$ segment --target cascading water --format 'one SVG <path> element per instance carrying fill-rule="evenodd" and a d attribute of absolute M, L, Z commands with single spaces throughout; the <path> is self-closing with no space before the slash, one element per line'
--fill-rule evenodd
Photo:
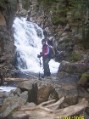
<path fill-rule="evenodd" d="M 42 74 L 43 70 L 42 65 L 40 68 L 39 58 L 38 60 L 37 56 L 41 51 L 42 49 L 41 40 L 44 38 L 43 31 L 37 24 L 27 21 L 26 18 L 19 18 L 17 17 L 14 22 L 13 26 L 14 30 L 14 39 L 15 39 L 14 43 L 16 47 L 17 58 L 18 64 L 18 69 L 23 72 L 28 72 L 39 73 L 39 70 Z M 59 63 L 58 63 L 53 60 L 52 60 L 49 62 L 51 73 L 56 73 L 58 69 L 59 65 Z"/>
<path fill-rule="evenodd" d="M 42 64 L 40 68 L 40 62 L 38 58 L 37 59 L 37 55 L 41 52 L 42 45 L 41 44 L 41 40 L 44 38 L 43 31 L 37 24 L 30 22 L 26 21 L 26 18 L 16 18 L 13 25 L 14 31 L 14 39 L 15 39 L 14 43 L 16 47 L 16 51 L 17 57 L 18 65 L 17 65 L 19 70 L 22 72 L 26 74 L 27 72 L 30 73 L 28 72 L 35 73 L 43 73 L 43 71 Z M 49 62 L 50 68 L 51 73 L 56 73 L 58 69 L 59 65 L 59 63 L 58 63 L 53 60 L 52 60 Z M 16 88 L 17 87 L 7 86 L 0 86 L 0 92 L 3 91 L 9 92 L 11 90 L 15 90 Z M 42 63 L 42 58 L 41 61 Z"/>

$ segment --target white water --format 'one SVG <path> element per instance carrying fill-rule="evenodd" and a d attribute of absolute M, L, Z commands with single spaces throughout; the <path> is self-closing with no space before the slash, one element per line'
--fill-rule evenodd
<path fill-rule="evenodd" d="M 0 92 L 4 92 L 2 91 L 6 92 L 10 92 L 12 90 L 16 90 L 16 87 L 6 86 L 0 86 Z"/>
<path fill-rule="evenodd" d="M 44 38 L 43 31 L 37 24 L 27 21 L 26 22 L 26 18 L 16 18 L 13 25 L 14 31 L 14 36 L 15 40 L 14 43 L 16 47 L 17 56 L 18 56 L 17 58 L 18 62 L 18 66 L 19 70 L 23 72 L 27 71 L 37 73 L 39 73 L 39 70 L 42 74 L 43 70 L 42 65 L 40 69 L 40 67 L 39 58 L 38 60 L 37 56 L 41 51 L 42 46 L 41 44 L 41 40 Z M 52 60 L 49 62 L 51 73 L 56 73 L 58 71 L 59 63 L 54 61 L 55 60 Z M 41 61 L 42 63 L 42 58 Z"/>

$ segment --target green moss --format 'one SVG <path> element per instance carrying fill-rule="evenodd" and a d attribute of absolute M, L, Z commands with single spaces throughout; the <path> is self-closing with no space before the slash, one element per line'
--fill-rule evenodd
<path fill-rule="evenodd" d="M 78 82 L 79 85 L 85 85 L 89 80 L 89 73 L 83 73 L 81 76 L 79 81 Z"/>
<path fill-rule="evenodd" d="M 73 52 L 70 57 L 69 60 L 73 62 L 74 62 L 78 61 L 82 59 L 82 57 L 81 53 L 79 53 Z"/>

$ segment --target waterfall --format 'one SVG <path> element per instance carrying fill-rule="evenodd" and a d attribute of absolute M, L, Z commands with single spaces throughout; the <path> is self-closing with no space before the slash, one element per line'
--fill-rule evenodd
<path fill-rule="evenodd" d="M 42 64 L 40 68 L 40 62 L 38 58 L 37 59 L 37 55 L 41 52 L 42 48 L 41 40 L 44 38 L 43 31 L 37 24 L 27 21 L 26 18 L 20 18 L 16 17 L 14 21 L 13 27 L 14 29 L 14 45 L 16 46 L 16 50 L 18 65 L 18 69 L 23 72 L 29 71 L 30 72 L 38 73 L 40 70 L 41 74 L 43 71 Z M 56 73 L 58 69 L 59 65 L 59 63 L 54 61 L 55 60 L 52 60 L 49 62 L 51 73 Z M 42 63 L 42 58 L 41 61 Z"/>

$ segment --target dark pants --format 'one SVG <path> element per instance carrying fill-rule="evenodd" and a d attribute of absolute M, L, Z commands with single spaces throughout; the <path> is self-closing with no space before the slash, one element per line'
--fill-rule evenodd
<path fill-rule="evenodd" d="M 49 61 L 49 58 L 44 58 L 43 56 L 43 66 L 44 72 L 44 76 L 50 76 L 51 72 L 50 74 L 49 63 L 48 65 Z"/>

